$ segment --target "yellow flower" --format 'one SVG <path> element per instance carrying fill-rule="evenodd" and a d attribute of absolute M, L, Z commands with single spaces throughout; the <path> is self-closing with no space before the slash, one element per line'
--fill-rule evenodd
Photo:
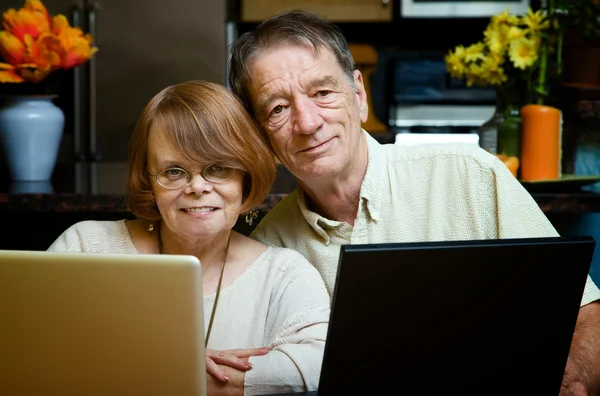
<path fill-rule="evenodd" d="M 507 77 L 501 65 L 498 58 L 492 55 L 484 58 L 484 59 L 480 66 L 482 71 L 481 74 L 482 78 L 486 80 L 490 85 L 499 85 L 507 81 Z"/>
<path fill-rule="evenodd" d="M 484 53 L 485 45 L 482 41 L 477 43 L 473 44 L 465 49 L 464 54 L 464 58 L 466 62 L 475 62 L 478 60 L 482 60 L 484 57 Z"/>
<path fill-rule="evenodd" d="M 509 49 L 509 57 L 515 67 L 524 70 L 532 65 L 538 58 L 539 40 L 523 38 L 521 38 L 512 42 Z"/>
<path fill-rule="evenodd" d="M 549 28 L 549 22 L 546 18 L 545 13 L 541 10 L 535 11 L 534 13 L 530 7 L 527 15 L 523 16 L 522 20 L 524 24 L 528 27 L 529 31 L 534 32 L 538 32 L 545 29 Z"/>
<path fill-rule="evenodd" d="M 470 87 L 474 85 L 482 87 L 486 87 L 489 86 L 489 83 L 481 78 L 480 76 L 474 73 L 471 73 L 466 75 L 466 84 L 469 88 Z"/>
<path fill-rule="evenodd" d="M 446 68 L 447 72 L 454 78 L 459 78 L 463 77 L 467 70 L 466 66 L 464 62 L 465 54 L 465 48 L 462 46 L 457 46 L 454 51 L 447 54 L 445 58 Z"/>
<path fill-rule="evenodd" d="M 505 59 L 504 54 L 500 54 L 492 52 L 491 51 L 488 55 L 489 57 L 493 59 L 493 61 L 499 65 L 500 65 L 505 62 L 504 61 Z"/>
<path fill-rule="evenodd" d="M 508 43 L 508 33 L 509 27 L 505 26 L 506 25 L 496 26 L 490 24 L 484 33 L 485 41 L 489 48 L 491 52 L 498 54 L 502 54 L 505 50 Z"/>
<path fill-rule="evenodd" d="M 508 29 L 507 35 L 507 39 L 508 41 L 512 41 L 526 36 L 527 31 L 516 26 L 513 26 Z"/>
<path fill-rule="evenodd" d="M 514 15 L 509 14 L 509 10 L 505 9 L 502 13 L 492 16 L 490 23 L 494 28 L 498 27 L 502 25 L 517 25 L 519 22 L 519 17 Z"/>

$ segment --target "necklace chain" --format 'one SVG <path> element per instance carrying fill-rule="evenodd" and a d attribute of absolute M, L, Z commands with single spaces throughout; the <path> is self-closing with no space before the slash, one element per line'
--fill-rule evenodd
<path fill-rule="evenodd" d="M 215 298 L 207 330 L 205 341 L 205 348 L 207 347 L 213 324 L 217 306 L 220 294 L 223 276 L 225 267 L 227 260 L 231 237 L 231 231 L 230 233 L 227 242 L 225 253 L 225 255 L 221 269 L 220 275 Z M 159 222 L 157 229 L 157 235 L 159 251 L 159 254 L 163 254 L 163 244 L 161 232 L 161 223 Z"/>

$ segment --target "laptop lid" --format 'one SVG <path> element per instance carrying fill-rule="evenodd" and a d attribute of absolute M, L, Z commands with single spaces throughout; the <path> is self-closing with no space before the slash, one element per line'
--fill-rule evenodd
<path fill-rule="evenodd" d="M 206 390 L 202 286 L 200 262 L 193 256 L 94 254 L 18 251 L 0 251 L 0 395 L 28 395 L 186 395 L 205 396 Z"/>
<path fill-rule="evenodd" d="M 591 237 L 552 238 L 354 245 L 342 245 L 336 283 L 332 299 L 332 309 L 318 395 L 399 393 L 410 395 L 456 394 L 465 395 L 558 395 L 595 243 Z"/>

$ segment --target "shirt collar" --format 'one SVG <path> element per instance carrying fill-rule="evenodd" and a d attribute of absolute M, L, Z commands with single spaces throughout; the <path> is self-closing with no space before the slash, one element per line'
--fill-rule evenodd
<path fill-rule="evenodd" d="M 381 144 L 368 133 L 363 130 L 367 144 L 368 157 L 367 170 L 361 187 L 360 198 L 368 215 L 373 221 L 377 221 L 380 217 L 379 209 L 381 206 L 382 195 L 378 191 L 385 179 L 385 175 L 387 171 L 384 158 L 385 153 Z"/>
<path fill-rule="evenodd" d="M 330 243 L 330 237 L 322 226 L 325 222 L 332 222 L 332 221 L 309 209 L 307 201 L 307 197 L 303 189 L 299 185 L 297 188 L 297 202 L 301 212 L 307 222 L 311 227 L 319 236 L 323 238 L 325 243 L 328 244 Z"/>

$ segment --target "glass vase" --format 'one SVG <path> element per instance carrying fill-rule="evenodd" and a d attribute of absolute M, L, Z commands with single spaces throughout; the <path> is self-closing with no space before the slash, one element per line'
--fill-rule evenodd
<path fill-rule="evenodd" d="M 522 118 L 520 114 L 520 110 L 517 106 L 509 105 L 502 123 L 498 127 L 498 154 L 503 154 L 509 157 L 515 157 L 520 158 L 521 150 L 521 134 Z"/>
<path fill-rule="evenodd" d="M 495 90 L 496 100 L 496 105 L 494 113 L 491 118 L 478 128 L 479 141 L 480 146 L 487 151 L 494 154 L 504 154 L 510 156 L 519 156 L 520 148 L 520 130 L 521 120 L 519 112 L 523 98 L 522 88 L 514 81 L 510 81 L 500 86 L 497 86 Z"/>
<path fill-rule="evenodd" d="M 494 113 L 490 119 L 483 124 L 478 128 L 479 142 L 480 147 L 489 152 L 493 154 L 498 153 L 498 128 L 502 123 L 505 119 L 503 108 L 497 104 Z"/>

